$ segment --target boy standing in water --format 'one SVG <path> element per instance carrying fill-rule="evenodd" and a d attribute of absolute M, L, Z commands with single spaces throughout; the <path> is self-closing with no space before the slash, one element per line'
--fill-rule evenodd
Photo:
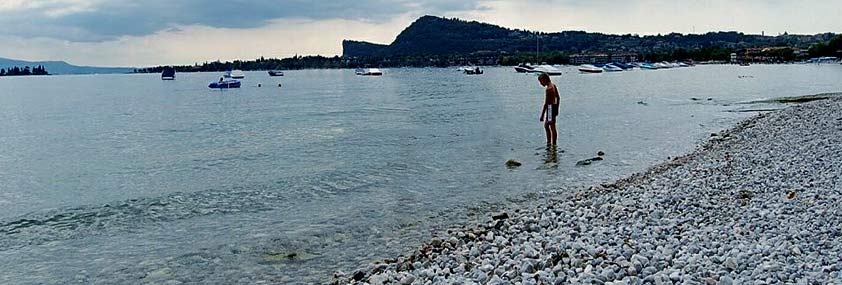
<path fill-rule="evenodd" d="M 544 122 L 544 126 L 546 133 L 548 146 L 556 146 L 557 142 L 556 117 L 558 116 L 560 100 L 559 92 L 556 85 L 552 83 L 549 74 L 543 73 L 538 76 L 539 83 L 545 88 L 545 101 L 541 112 L 540 121 Z M 546 114 L 546 120 L 544 119 Z"/>

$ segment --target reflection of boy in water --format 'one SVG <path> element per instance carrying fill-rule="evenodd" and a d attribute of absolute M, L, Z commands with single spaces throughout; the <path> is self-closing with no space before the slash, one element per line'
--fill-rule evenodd
<path fill-rule="evenodd" d="M 545 101 L 541 112 L 540 121 L 544 122 L 544 126 L 547 138 L 547 145 L 553 146 L 557 145 L 557 132 L 555 123 L 559 110 L 560 98 L 557 86 L 553 84 L 548 74 L 542 72 L 538 78 L 540 84 L 545 87 Z M 545 114 L 546 116 L 546 122 L 545 119 Z"/>

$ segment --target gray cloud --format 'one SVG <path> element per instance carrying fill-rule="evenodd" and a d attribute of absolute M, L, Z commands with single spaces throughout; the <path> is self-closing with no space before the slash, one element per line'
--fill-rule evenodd
<path fill-rule="evenodd" d="M 89 42 L 112 40 L 121 36 L 141 36 L 184 25 L 199 25 L 220 28 L 253 28 L 262 26 L 273 19 L 300 18 L 319 20 L 330 19 L 347 19 L 380 22 L 405 12 L 418 12 L 430 14 L 437 14 L 478 9 L 480 0 L 453 1 L 443 0 L 414 1 L 410 0 L 366 0 L 344 1 L 292 0 L 234 0 L 216 1 L 194 0 L 150 0 L 144 1 L 122 0 L 111 0 L 99 2 L 90 2 L 88 9 L 70 10 L 80 3 L 62 2 L 31 8 L 0 10 L 0 24 L 4 27 L 0 35 L 15 36 L 27 38 L 44 37 L 73 41 Z M 71 12 L 61 13 L 54 12 L 64 8 Z"/>

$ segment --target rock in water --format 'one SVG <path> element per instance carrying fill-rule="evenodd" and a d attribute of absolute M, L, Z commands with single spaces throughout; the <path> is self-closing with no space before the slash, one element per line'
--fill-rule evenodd
<path fill-rule="evenodd" d="M 500 220 L 507 219 L 509 218 L 509 214 L 508 216 L 507 212 L 503 212 L 501 213 L 492 215 L 492 219 L 495 220 Z"/>
<path fill-rule="evenodd" d="M 360 281 L 365 277 L 365 273 L 361 271 L 356 271 L 352 278 L 356 281 Z"/>
<path fill-rule="evenodd" d="M 605 159 L 601 157 L 595 157 L 588 159 L 579 161 L 575 164 L 578 166 L 585 166 L 590 165 L 594 162 L 597 161 L 601 161 Z"/>
<path fill-rule="evenodd" d="M 506 162 L 506 166 L 509 168 L 516 168 L 522 166 L 522 163 L 512 159 L 511 159 Z"/>

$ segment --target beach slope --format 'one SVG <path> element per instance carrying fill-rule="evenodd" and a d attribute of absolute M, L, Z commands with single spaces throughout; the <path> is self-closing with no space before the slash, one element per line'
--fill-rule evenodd
<path fill-rule="evenodd" d="M 496 215 L 478 227 L 434 239 L 408 255 L 371 265 L 367 269 L 348 274 L 338 273 L 335 283 L 404 284 L 794 284 L 826 284 L 842 282 L 842 165 L 842 100 L 835 98 L 797 105 L 749 119 L 730 130 L 715 134 L 694 152 L 611 184 L 549 195 L 546 201 Z"/>

